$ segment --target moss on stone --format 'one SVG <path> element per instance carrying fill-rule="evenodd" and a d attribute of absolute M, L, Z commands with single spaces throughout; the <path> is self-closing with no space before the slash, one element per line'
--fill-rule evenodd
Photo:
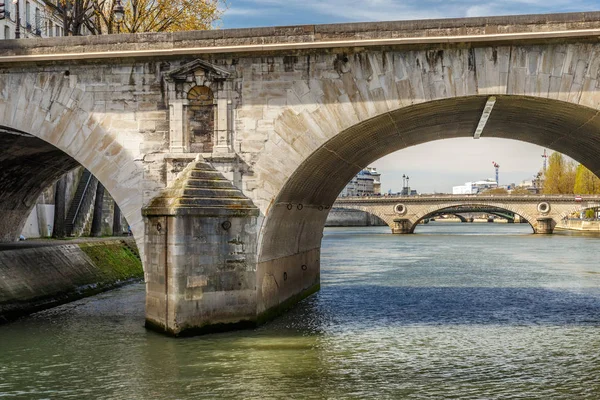
<path fill-rule="evenodd" d="M 138 255 L 133 248 L 124 241 L 100 242 L 82 243 L 78 245 L 84 253 L 89 257 L 107 281 L 124 280 L 143 277 L 143 269 L 141 261 Z"/>

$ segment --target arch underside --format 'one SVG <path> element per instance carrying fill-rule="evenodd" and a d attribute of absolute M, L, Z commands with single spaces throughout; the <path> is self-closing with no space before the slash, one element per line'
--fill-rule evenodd
<path fill-rule="evenodd" d="M 44 189 L 53 183 L 63 175 L 79 165 L 73 158 L 44 141 L 33 136 L 5 128 L 0 128 L 0 191 L 0 213 L 2 217 L 0 221 L 0 241 L 13 241 L 17 239 L 35 202 Z"/>
<path fill-rule="evenodd" d="M 260 254 L 260 261 L 272 260 L 320 248 L 322 234 L 314 234 L 322 231 L 327 214 L 327 208 L 331 206 L 347 182 L 362 169 L 374 161 L 390 153 L 408 147 L 437 140 L 473 136 L 489 96 L 471 96 L 432 101 L 399 109 L 362 122 L 338 134 L 312 153 L 297 169 L 288 180 L 270 208 L 263 226 Z M 483 132 L 481 140 L 492 137 L 518 140 L 543 146 L 565 154 L 581 163 L 598 175 L 600 171 L 600 120 L 597 110 L 561 101 L 534 97 L 499 95 Z M 302 210 L 296 209 L 298 204 L 302 204 Z M 289 210 L 288 204 L 295 205 Z"/>
<path fill-rule="evenodd" d="M 434 217 L 438 215 L 455 215 L 460 218 L 459 214 L 470 213 L 483 213 L 497 216 L 506 219 L 514 219 L 515 215 L 519 215 L 512 211 L 494 207 L 486 207 L 460 206 L 458 207 L 452 207 L 439 210 L 428 214 L 421 219 Z"/>

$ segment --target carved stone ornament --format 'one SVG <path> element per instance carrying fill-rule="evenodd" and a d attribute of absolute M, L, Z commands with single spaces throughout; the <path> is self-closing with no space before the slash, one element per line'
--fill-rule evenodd
<path fill-rule="evenodd" d="M 221 81 L 225 80 L 230 76 L 230 72 L 220 66 L 214 65 L 202 59 L 198 59 L 181 66 L 168 72 L 166 79 L 169 81 L 185 81 L 197 75 L 197 71 L 202 70 L 208 81 Z"/>

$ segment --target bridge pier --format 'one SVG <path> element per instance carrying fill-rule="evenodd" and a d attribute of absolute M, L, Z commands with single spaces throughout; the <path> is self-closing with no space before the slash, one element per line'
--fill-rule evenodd
<path fill-rule="evenodd" d="M 539 234 L 552 234 L 556 223 L 552 217 L 540 217 L 536 219 L 537 223 L 535 227 L 534 228 L 534 233 Z"/>
<path fill-rule="evenodd" d="M 256 220 L 259 212 L 252 202 L 208 164 L 201 162 L 192 162 L 169 188 L 144 209 L 146 244 L 145 258 L 147 295 L 146 300 L 146 327 L 174 336 L 186 335 L 253 327 L 256 322 L 256 253 L 257 245 Z"/>
<path fill-rule="evenodd" d="M 413 226 L 412 222 L 408 219 L 394 219 L 394 225 L 392 228 L 392 233 L 395 234 L 409 234 L 413 233 Z"/>

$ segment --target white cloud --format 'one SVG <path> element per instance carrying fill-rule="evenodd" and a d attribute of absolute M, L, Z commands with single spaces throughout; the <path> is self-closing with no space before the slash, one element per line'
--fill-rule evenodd
<path fill-rule="evenodd" d="M 227 15 L 232 16 L 255 16 L 260 15 L 264 13 L 264 11 L 257 9 L 232 7 L 227 9 Z"/>
<path fill-rule="evenodd" d="M 476 17 L 493 15 L 493 7 L 489 5 L 476 5 L 471 7 L 470 7 L 466 10 L 465 15 L 467 17 Z"/>

